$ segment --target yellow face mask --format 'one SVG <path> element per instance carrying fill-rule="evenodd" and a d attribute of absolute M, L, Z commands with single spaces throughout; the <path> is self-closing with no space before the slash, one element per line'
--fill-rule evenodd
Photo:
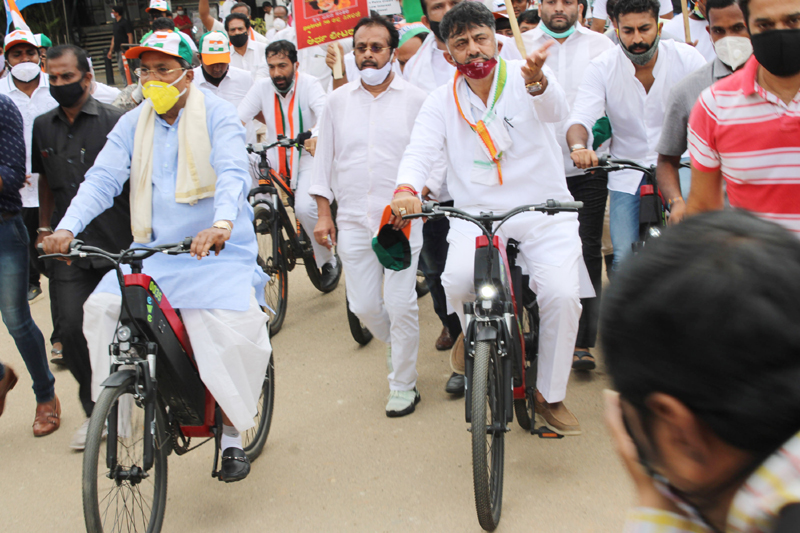
<path fill-rule="evenodd" d="M 185 76 L 186 72 L 185 70 L 182 75 L 176 80 L 170 84 L 160 81 L 148 81 L 143 84 L 142 93 L 145 98 L 150 100 L 156 113 L 161 115 L 166 113 L 176 104 L 178 100 L 186 91 L 179 92 L 174 85 L 180 81 Z"/>

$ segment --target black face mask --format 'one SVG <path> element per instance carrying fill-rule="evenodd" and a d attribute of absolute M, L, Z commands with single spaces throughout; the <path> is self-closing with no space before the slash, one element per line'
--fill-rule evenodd
<path fill-rule="evenodd" d="M 431 21 L 429 20 L 430 29 L 438 40 L 443 42 L 444 40 L 442 38 L 440 31 L 440 21 Z"/>
<path fill-rule="evenodd" d="M 60 106 L 67 108 L 73 107 L 83 95 L 85 91 L 81 84 L 82 80 L 72 83 L 58 86 L 54 85 L 50 85 L 50 95 L 56 100 Z"/>
<path fill-rule="evenodd" d="M 751 40 L 754 54 L 759 64 L 772 74 L 781 77 L 790 77 L 800 72 L 800 29 L 788 29 L 786 30 L 773 30 L 751 35 Z"/>
<path fill-rule="evenodd" d="M 232 36 L 229 37 L 230 42 L 234 47 L 238 48 L 246 45 L 248 41 L 248 32 L 243 33 Z"/>
<path fill-rule="evenodd" d="M 227 76 L 228 70 L 225 71 L 222 76 L 218 77 L 211 76 L 204 68 L 201 68 L 202 73 L 207 82 L 208 82 L 215 86 L 219 86 L 222 80 Z"/>

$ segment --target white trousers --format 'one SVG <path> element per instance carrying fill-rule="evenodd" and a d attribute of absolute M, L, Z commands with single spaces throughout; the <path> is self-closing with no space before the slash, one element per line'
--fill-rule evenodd
<path fill-rule="evenodd" d="M 181 309 L 181 315 L 194 352 L 194 357 L 202 380 L 228 418 L 240 432 L 254 427 L 254 418 L 257 412 L 257 404 L 272 351 L 267 326 L 267 317 L 257 304 L 255 296 L 251 295 L 250 308 L 246 311 L 194 309 Z M 92 367 L 92 398 L 96 401 L 102 389 L 100 385 L 109 375 L 110 367 L 108 348 L 113 339 L 121 309 L 121 297 L 108 293 L 93 293 L 84 304 L 84 332 L 89 348 Z"/>
<path fill-rule="evenodd" d="M 547 402 L 560 402 L 565 398 L 581 311 L 580 296 L 580 267 L 583 263 L 576 216 L 560 214 L 551 217 L 523 214 L 510 219 L 497 232 L 506 246 L 512 238 L 520 243 L 517 262 L 530 277 L 530 287 L 537 295 L 540 317 L 538 372 L 536 386 Z M 449 248 L 442 282 L 449 305 L 458 315 L 464 331 L 466 331 L 463 304 L 475 300 L 474 272 L 475 239 L 480 233 L 480 228 L 469 222 L 451 218 L 448 236 Z"/>
<path fill-rule="evenodd" d="M 296 216 L 308 235 L 314 251 L 317 267 L 320 268 L 325 264 L 331 262 L 334 257 L 333 251 L 322 245 L 318 244 L 313 236 L 314 229 L 318 220 L 318 211 L 315 198 L 308 193 L 311 183 L 311 168 L 300 170 L 296 181 L 295 200 L 294 210 Z"/>
<path fill-rule="evenodd" d="M 362 321 L 375 337 L 390 345 L 393 370 L 388 376 L 390 390 L 405 391 L 411 390 L 416 386 L 417 374 L 416 366 L 419 344 L 419 327 L 416 282 L 417 265 L 422 245 L 422 221 L 415 220 L 412 224 L 410 240 L 412 259 L 410 267 L 401 271 L 386 270 L 380 263 L 371 245 L 374 234 L 367 228 L 350 222 L 338 228 L 337 248 L 343 267 L 350 310 Z"/>

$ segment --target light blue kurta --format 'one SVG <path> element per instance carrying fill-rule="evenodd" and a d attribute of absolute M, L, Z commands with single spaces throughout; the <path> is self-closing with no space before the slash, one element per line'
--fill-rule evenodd
<path fill-rule="evenodd" d="M 217 220 L 231 220 L 234 225 L 233 234 L 218 257 L 211 254 L 200 261 L 187 255 L 171 256 L 157 254 L 145 261 L 143 272 L 153 277 L 174 308 L 246 311 L 249 307 L 250 296 L 254 286 L 260 304 L 264 305 L 262 291 L 267 278 L 257 264 L 257 243 L 252 223 L 253 212 L 247 200 L 251 179 L 248 172 L 249 161 L 245 148 L 245 131 L 233 105 L 203 89 L 211 147 L 210 162 L 217 176 L 215 197 L 198 201 L 194 206 L 175 202 L 175 187 L 178 159 L 178 126 L 184 110 L 172 126 L 157 115 L 155 121 L 152 179 L 153 186 L 152 243 L 132 245 L 146 247 L 179 242 L 208 228 Z M 135 131 L 141 111 L 141 106 L 127 113 L 118 121 L 58 227 L 79 234 L 90 221 L 112 205 L 114 197 L 120 194 L 124 184 L 129 178 Z M 94 292 L 119 293 L 119 285 L 112 270 L 104 278 Z"/>

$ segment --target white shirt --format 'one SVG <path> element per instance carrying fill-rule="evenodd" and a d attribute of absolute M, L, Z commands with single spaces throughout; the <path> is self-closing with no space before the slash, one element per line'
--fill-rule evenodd
<path fill-rule="evenodd" d="M 293 87 L 285 96 L 278 94 L 278 98 L 285 117 L 285 136 L 290 137 L 295 137 L 303 131 L 314 131 L 325 106 L 326 94 L 317 80 L 312 76 L 299 72 L 297 81 Z M 241 102 L 238 107 L 239 118 L 245 122 L 250 121 L 261 111 L 266 121 L 267 131 L 267 144 L 277 141 L 276 121 L 282 118 L 275 116 L 275 98 L 276 92 L 270 77 L 256 80 Z M 305 151 L 299 157 L 299 168 L 295 175 L 313 166 L 313 158 Z M 296 90 L 295 103 L 294 132 L 290 131 L 289 104 Z M 277 162 L 277 150 L 271 157 L 271 162 Z M 300 112 L 302 115 L 302 131 L 299 122 Z"/>
<path fill-rule="evenodd" d="M 95 86 L 92 95 L 97 101 L 107 104 L 112 105 L 121 91 L 115 87 L 109 86 L 100 82 L 95 82 Z"/>
<path fill-rule="evenodd" d="M 22 115 L 24 128 L 24 136 L 26 148 L 26 175 L 32 175 L 28 181 L 20 190 L 23 207 L 28 208 L 34 208 L 39 206 L 38 193 L 38 174 L 31 174 L 31 155 L 32 133 L 35 118 L 42 114 L 55 108 L 58 104 L 49 93 L 49 83 L 46 75 L 43 73 L 39 75 L 39 84 L 30 97 L 16 87 L 13 76 L 9 75 L 0 82 L 0 94 L 4 94 L 12 99 Z"/>
<path fill-rule="evenodd" d="M 657 160 L 656 147 L 660 138 L 664 114 L 670 90 L 687 75 L 707 63 L 702 55 L 691 46 L 671 40 L 662 40 L 659 44 L 657 59 L 653 72 L 655 80 L 648 93 L 635 77 L 635 68 L 619 45 L 605 52 L 592 62 L 587 68 L 566 128 L 576 124 L 582 124 L 589 134 L 587 146 L 591 146 L 593 139 L 591 131 L 595 122 L 605 114 L 609 117 L 612 130 L 610 150 L 612 157 L 634 160 L 643 165 L 654 165 Z M 609 190 L 635 194 L 642 175 L 634 171 L 618 171 L 609 174 Z"/>
<path fill-rule="evenodd" d="M 708 23 L 706 20 L 697 20 L 690 17 L 689 22 L 691 40 L 698 42 L 695 48 L 704 56 L 707 62 L 713 62 L 716 57 L 715 50 L 709 32 L 707 31 Z M 685 42 L 685 31 L 682 16 L 677 16 L 672 19 L 665 22 L 662 28 L 662 39 L 665 31 L 674 38 L 677 42 Z"/>
<path fill-rule="evenodd" d="M 608 0 L 595 0 L 592 6 L 592 18 L 595 18 L 604 20 L 608 19 L 607 4 Z M 670 0 L 662 0 L 660 2 L 659 17 L 673 13 L 673 7 Z"/>
<path fill-rule="evenodd" d="M 308 74 L 318 79 L 324 89 L 329 93 L 332 88 L 332 72 L 325 62 L 328 48 L 328 43 L 324 44 L 298 49 L 298 62 L 300 72 Z M 272 42 L 279 40 L 286 40 L 297 46 L 297 40 L 295 28 L 290 26 L 274 34 Z M 342 45 L 343 51 L 345 55 L 353 49 L 353 39 L 343 39 L 336 42 Z M 256 78 L 269 77 L 268 65 L 264 65 L 256 76 Z"/>
<path fill-rule="evenodd" d="M 360 71 L 355 63 L 354 51 L 351 51 L 344 54 L 343 59 L 345 73 L 348 82 L 357 81 L 361 79 Z M 392 65 L 391 71 L 397 75 L 402 77 L 402 72 L 399 65 L 399 62 L 395 60 Z"/>
<path fill-rule="evenodd" d="M 555 136 L 555 126 L 570 115 L 565 94 L 552 71 L 545 65 L 543 71 L 548 80 L 548 86 L 543 94 L 533 97 L 527 93 L 520 69 L 524 61 L 508 61 L 507 83 L 493 110 L 503 124 L 512 142 L 501 160 L 503 184 L 496 182 L 491 185 L 473 182 L 472 176 L 474 156 L 479 139 L 458 111 L 454 97 L 452 80 L 429 95 L 416 120 L 411 141 L 404 154 L 398 174 L 397 184 L 408 183 L 419 191 L 425 183 L 429 170 L 444 148 L 447 160 L 447 186 L 456 206 L 473 212 L 494 210 L 500 212 L 522 205 L 544 202 L 548 199 L 571 202 L 572 198 L 567 188 L 560 148 Z M 487 106 L 468 88 L 469 100 L 462 98 L 461 103 L 465 115 L 473 121 L 485 113 Z"/>
<path fill-rule="evenodd" d="M 253 84 L 253 79 L 249 72 L 243 70 L 229 65 L 227 73 L 217 87 L 206 80 L 203 73 L 202 65 L 194 68 L 194 75 L 193 84 L 212 93 L 238 107 Z M 256 126 L 253 120 L 248 120 L 245 127 L 247 132 L 246 138 L 246 142 L 251 143 L 256 143 Z"/>
<path fill-rule="evenodd" d="M 548 50 L 549 54 L 545 64 L 551 69 L 565 92 L 569 106 L 573 107 L 583 76 L 591 61 L 607 50 L 614 48 L 613 43 L 603 35 L 593 31 L 578 24 L 573 32 L 562 44 L 544 33 L 540 25 L 522 35 L 523 41 L 527 50 L 536 50 L 549 41 L 555 41 Z M 566 176 L 573 176 L 583 174 L 582 170 L 576 168 L 570 157 L 566 139 L 566 119 L 556 129 L 557 139 L 562 151 Z"/>
<path fill-rule="evenodd" d="M 320 123 L 320 131 L 309 193 L 338 203 L 337 224 L 352 223 L 369 228 L 372 233 L 378 231 L 383 210 L 391 201 L 395 187 L 395 180 L 403 153 L 411 138 L 415 119 L 426 98 L 426 93 L 395 74 L 387 90 L 375 97 L 364 88 L 360 80 L 350 82 L 331 93 L 325 106 Z"/>
<path fill-rule="evenodd" d="M 239 54 L 231 44 L 231 60 L 230 65 L 244 70 L 250 73 L 254 80 L 258 78 L 259 69 L 262 67 L 266 68 L 266 56 L 265 54 L 267 45 L 248 39 L 247 46 L 244 56 Z"/>

